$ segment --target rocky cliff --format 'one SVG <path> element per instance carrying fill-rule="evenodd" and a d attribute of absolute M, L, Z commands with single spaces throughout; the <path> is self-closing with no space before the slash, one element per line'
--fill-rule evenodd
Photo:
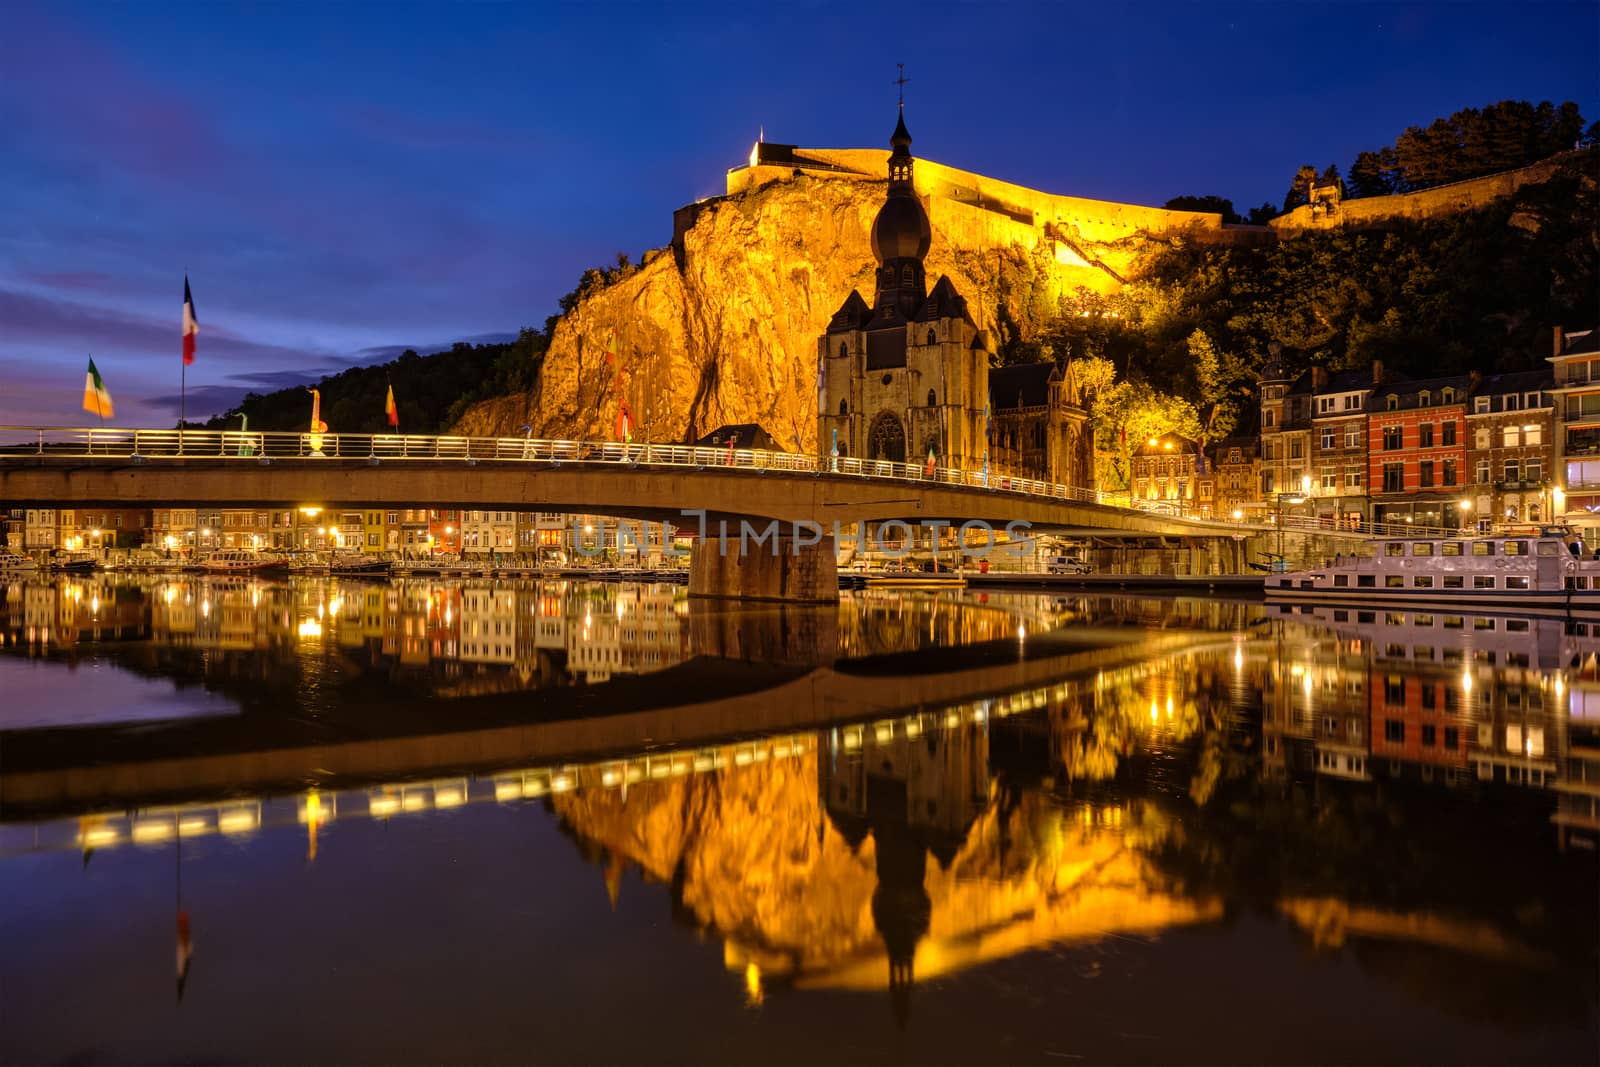
<path fill-rule="evenodd" d="M 541 436 L 610 438 L 622 389 L 635 418 L 636 436 L 669 442 L 692 440 L 725 423 L 759 422 L 783 447 L 814 450 L 817 337 L 852 288 L 871 300 L 874 266 L 868 232 L 886 191 L 884 181 L 797 174 L 685 209 L 676 248 L 646 255 L 644 267 L 582 300 L 556 324 L 539 379 L 530 391 L 483 401 L 469 410 L 455 428 L 460 433 L 515 435 L 525 423 Z M 1056 309 L 1059 296 L 1080 289 L 1112 290 L 1150 239 L 1141 232 L 1098 240 L 1067 224 L 1032 225 L 1005 214 L 936 196 L 928 198 L 934 239 L 927 260 L 929 281 L 948 273 L 981 326 L 991 330 L 1000 318 L 1024 334 Z M 620 368 L 605 358 L 614 342 Z"/>

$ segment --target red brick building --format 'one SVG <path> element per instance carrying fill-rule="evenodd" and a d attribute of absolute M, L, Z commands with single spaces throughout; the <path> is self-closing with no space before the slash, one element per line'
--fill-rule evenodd
<path fill-rule="evenodd" d="M 1458 528 L 1463 525 L 1462 501 L 1466 499 L 1466 416 L 1468 397 L 1474 381 L 1467 376 L 1378 384 L 1371 395 L 1367 442 L 1369 488 L 1373 521 L 1413 523 L 1420 526 Z"/>

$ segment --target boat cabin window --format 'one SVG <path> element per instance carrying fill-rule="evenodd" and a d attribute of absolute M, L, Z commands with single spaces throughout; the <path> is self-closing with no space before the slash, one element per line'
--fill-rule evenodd
<path fill-rule="evenodd" d="M 1503 554 L 1507 556 L 1525 556 L 1528 554 L 1527 549 L 1527 542 L 1522 540 L 1508 540 L 1503 543 Z"/>
<path fill-rule="evenodd" d="M 1461 546 L 1460 542 L 1442 542 L 1440 545 L 1440 556 L 1459 556 L 1461 553 Z"/>
<path fill-rule="evenodd" d="M 1464 587 L 1464 575 L 1445 575 L 1443 578 L 1443 588 L 1455 588 L 1459 589 Z"/>
<path fill-rule="evenodd" d="M 1385 556 L 1390 557 L 1400 556 L 1404 555 L 1405 550 L 1405 546 L 1403 542 L 1389 542 L 1384 545 L 1385 552 Z"/>
<path fill-rule="evenodd" d="M 1541 541 L 1537 543 L 1537 555 L 1541 557 L 1552 557 L 1560 555 L 1560 547 L 1558 543 L 1553 541 Z"/>
<path fill-rule="evenodd" d="M 1375 586 L 1375 575 L 1357 575 L 1357 587 L 1368 588 Z"/>
<path fill-rule="evenodd" d="M 1529 588 L 1529 578 L 1525 576 L 1512 575 L 1508 575 L 1505 580 L 1505 589 L 1525 590 Z"/>
<path fill-rule="evenodd" d="M 1464 621 L 1462 616 L 1445 616 L 1442 624 L 1444 629 L 1462 629 L 1464 625 Z"/>
<path fill-rule="evenodd" d="M 1333 576 L 1335 587 L 1348 587 L 1348 575 L 1340 573 Z"/>
<path fill-rule="evenodd" d="M 1472 555 L 1477 556 L 1490 556 L 1494 555 L 1494 542 L 1490 541 L 1476 541 L 1472 543 Z"/>
<path fill-rule="evenodd" d="M 1495 579 L 1493 575 L 1476 575 L 1474 578 L 1474 589 L 1491 589 L 1495 588 Z"/>
<path fill-rule="evenodd" d="M 1430 615 L 1417 615 L 1413 617 L 1413 625 L 1420 627 L 1432 627 L 1434 624 L 1434 616 Z"/>
<path fill-rule="evenodd" d="M 1386 575 L 1386 588 L 1399 588 L 1404 586 L 1404 575 Z"/>
<path fill-rule="evenodd" d="M 1432 556 L 1434 553 L 1434 545 L 1430 542 L 1417 542 L 1412 545 L 1412 555 L 1420 557 Z"/>
<path fill-rule="evenodd" d="M 1412 584 L 1414 588 L 1431 588 L 1433 585 L 1433 577 L 1430 575 L 1414 575 Z"/>

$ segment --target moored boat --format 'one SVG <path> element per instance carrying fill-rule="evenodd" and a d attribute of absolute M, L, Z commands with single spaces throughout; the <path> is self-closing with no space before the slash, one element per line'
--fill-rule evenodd
<path fill-rule="evenodd" d="M 330 557 L 328 568 L 331 575 L 348 577 L 365 576 L 380 577 L 385 576 L 390 572 L 391 564 L 389 560 L 380 556 L 357 553 L 341 553 Z"/>
<path fill-rule="evenodd" d="M 200 569 L 209 574 L 256 574 L 287 573 L 288 563 L 284 557 L 274 554 L 249 551 L 223 551 L 211 555 L 200 562 Z"/>
<path fill-rule="evenodd" d="M 1483 605 L 1505 609 L 1550 608 L 1575 611 L 1600 610 L 1600 559 L 1591 559 L 1578 535 L 1565 526 L 1544 526 L 1528 532 L 1387 538 L 1374 541 L 1372 556 L 1338 556 L 1326 566 L 1268 576 L 1264 586 L 1270 601 L 1377 604 L 1406 603 Z"/>
<path fill-rule="evenodd" d="M 39 568 L 38 562 L 31 557 L 10 551 L 6 549 L 0 549 L 0 575 L 12 576 L 25 575 L 36 573 Z"/>

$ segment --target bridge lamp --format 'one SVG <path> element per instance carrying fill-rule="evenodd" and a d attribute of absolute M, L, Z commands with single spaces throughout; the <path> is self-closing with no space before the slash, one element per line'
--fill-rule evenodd
<path fill-rule="evenodd" d="M 1232 518 L 1236 521 L 1243 519 L 1243 512 L 1239 509 L 1234 509 L 1232 513 Z"/>
<path fill-rule="evenodd" d="M 1566 493 L 1559 485 L 1552 488 L 1552 502 L 1555 511 L 1559 513 L 1564 512 Z"/>

